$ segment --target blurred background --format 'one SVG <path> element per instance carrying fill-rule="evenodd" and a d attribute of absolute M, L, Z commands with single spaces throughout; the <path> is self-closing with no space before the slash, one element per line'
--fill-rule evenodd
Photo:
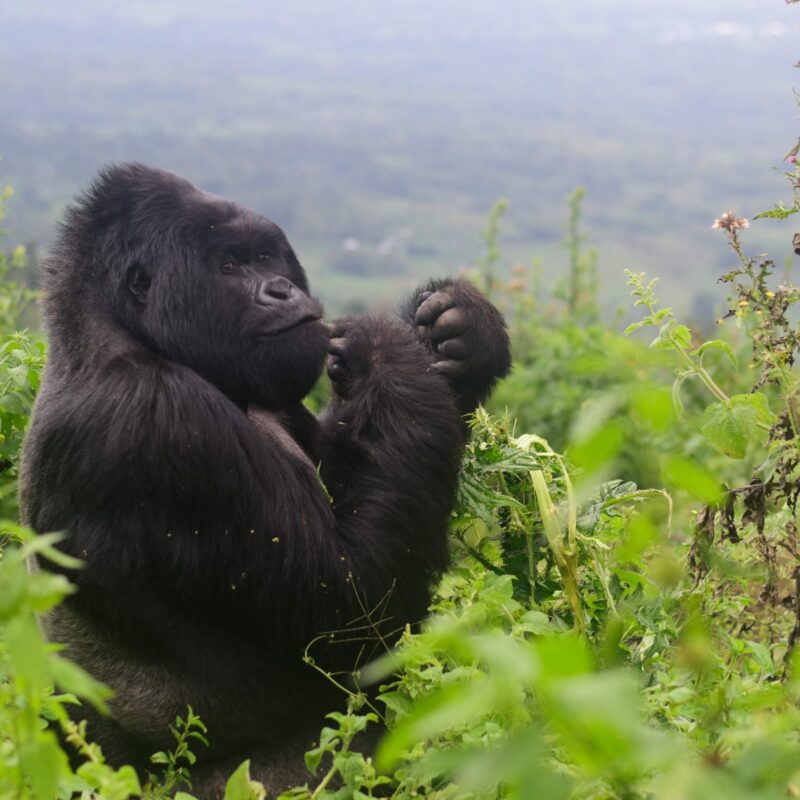
<path fill-rule="evenodd" d="M 478 0 L 317 0 L 310 2 L 163 0 L 118 4 L 79 0 L 63 4 L 0 0 L 0 182 L 16 189 L 5 221 L 12 241 L 29 245 L 32 267 L 46 250 L 64 205 L 106 161 L 138 160 L 179 172 L 206 190 L 232 197 L 282 224 L 332 312 L 388 304 L 426 275 L 452 273 L 476 263 L 488 211 L 498 197 L 510 201 L 502 225 L 500 270 L 540 259 L 543 282 L 557 282 L 569 260 L 562 243 L 570 192 L 585 185 L 585 225 L 599 254 L 600 294 L 612 305 L 627 296 L 623 267 L 662 276 L 661 296 L 700 323 L 709 320 L 723 298 L 713 292 L 714 277 L 731 262 L 711 221 L 729 207 L 748 217 L 785 198 L 785 185 L 775 170 L 793 141 L 797 112 L 792 93 L 798 34 L 796 18 L 783 3 L 760 0 L 667 0 L 663 2 L 506 0 L 492 4 Z M 779 262 L 792 252 L 784 227 L 760 220 L 748 235 L 751 248 L 769 250 Z"/>

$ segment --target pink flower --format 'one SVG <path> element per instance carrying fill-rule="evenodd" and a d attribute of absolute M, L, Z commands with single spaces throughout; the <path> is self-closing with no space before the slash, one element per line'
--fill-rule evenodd
<path fill-rule="evenodd" d="M 727 211 L 714 221 L 711 228 L 718 230 L 725 230 L 731 232 L 749 227 L 750 223 L 746 218 L 737 218 L 735 212 L 731 211 Z"/>
<path fill-rule="evenodd" d="M 796 154 L 792 154 L 788 156 L 786 160 L 790 163 L 795 164 L 797 163 L 797 156 Z"/>

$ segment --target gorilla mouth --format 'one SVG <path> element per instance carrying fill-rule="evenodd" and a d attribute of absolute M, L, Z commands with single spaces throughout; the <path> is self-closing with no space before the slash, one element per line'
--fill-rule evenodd
<path fill-rule="evenodd" d="M 279 328 L 266 330 L 259 333 L 259 337 L 274 337 L 282 334 L 312 322 L 319 321 L 321 317 L 314 314 L 307 314 L 290 323 Z"/>

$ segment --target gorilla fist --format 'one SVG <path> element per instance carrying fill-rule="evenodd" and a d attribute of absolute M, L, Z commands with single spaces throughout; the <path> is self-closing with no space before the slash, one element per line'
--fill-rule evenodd
<path fill-rule="evenodd" d="M 404 310 L 403 317 L 416 327 L 418 337 L 428 350 L 432 360 L 432 369 L 446 376 L 456 395 L 459 408 L 462 413 L 470 413 L 488 396 L 497 380 L 508 373 L 511 361 L 508 334 L 501 314 L 481 293 L 465 280 L 437 280 L 418 290 Z"/>

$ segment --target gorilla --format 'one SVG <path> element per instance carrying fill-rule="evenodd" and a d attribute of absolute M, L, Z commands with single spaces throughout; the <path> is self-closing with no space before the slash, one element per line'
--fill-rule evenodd
<path fill-rule="evenodd" d="M 24 448 L 20 495 L 25 522 L 38 532 L 64 531 L 61 549 L 85 564 L 79 571 L 41 565 L 68 575 L 78 590 L 42 622 L 51 640 L 65 644 L 67 655 L 114 690 L 110 718 L 85 707 L 75 711 L 112 764 L 131 763 L 144 774 L 151 753 L 171 747 L 170 723 L 190 704 L 208 726 L 210 743 L 192 769 L 193 791 L 201 798 L 221 796 L 226 777 L 247 757 L 252 775 L 274 793 L 309 780 L 302 754 L 313 745 L 326 713 L 343 706 L 343 693 L 302 658 L 306 648 L 325 670 L 353 671 L 426 614 L 432 584 L 448 563 L 447 531 L 466 434 L 465 418 L 509 369 L 509 343 L 502 315 L 464 280 L 434 280 L 414 294 L 395 316 L 353 317 L 326 326 L 300 263 L 282 230 L 266 218 L 199 189 L 172 173 L 133 163 L 106 168 L 68 211 L 46 269 L 42 304 L 50 354 Z M 326 365 L 333 393 L 329 407 L 316 419 L 302 403 Z"/>

